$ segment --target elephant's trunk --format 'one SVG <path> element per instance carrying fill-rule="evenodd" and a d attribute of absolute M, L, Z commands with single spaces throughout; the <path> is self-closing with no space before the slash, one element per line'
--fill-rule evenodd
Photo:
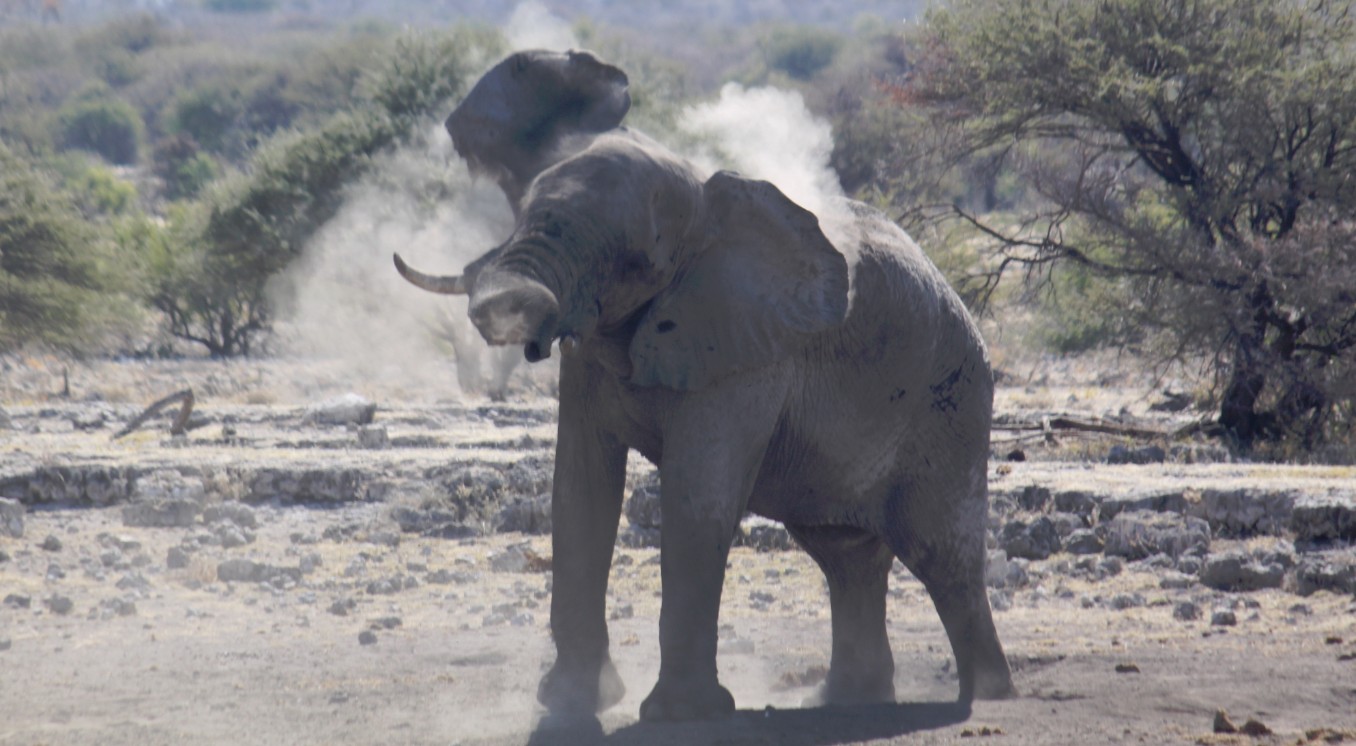
<path fill-rule="evenodd" d="M 494 345 L 522 344 L 527 362 L 535 362 L 550 356 L 550 348 L 555 338 L 560 332 L 560 306 L 554 293 L 539 281 L 515 272 L 492 270 L 480 274 L 471 294 L 469 316 L 486 341 Z"/>

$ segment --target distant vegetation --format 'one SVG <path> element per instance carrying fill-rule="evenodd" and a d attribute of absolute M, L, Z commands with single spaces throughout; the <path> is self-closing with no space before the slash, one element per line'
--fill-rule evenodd
<path fill-rule="evenodd" d="M 679 112 L 729 81 L 794 89 L 834 128 L 833 166 L 846 192 L 882 208 L 912 231 L 972 305 L 1019 304 L 1036 322 L 1026 342 L 1062 354 L 1115 346 L 1164 359 L 1205 360 L 1219 378 L 1212 395 L 1221 432 L 1240 448 L 1279 442 L 1295 454 L 1352 438 L 1356 420 L 1356 195 L 1348 178 L 1356 168 L 1356 35 L 1348 2 L 1238 0 L 1017 3 L 955 0 L 924 18 L 918 1 L 862 5 L 899 13 L 893 21 L 849 12 L 850 4 L 792 1 L 755 17 L 733 9 L 691 20 L 682 4 L 640 17 L 629 4 L 579 0 L 575 36 L 628 71 L 633 85 L 630 123 L 680 147 Z M 140 14 L 77 26 L 11 18 L 0 38 L 0 351 L 41 344 L 83 353 L 178 354 L 196 348 L 218 357 L 264 353 L 275 316 L 263 289 L 337 211 L 345 192 L 380 157 L 445 115 L 478 72 L 507 48 L 497 31 L 449 17 L 457 7 L 499 21 L 507 11 L 498 3 L 404 3 L 369 10 L 412 20 L 418 33 L 378 20 L 323 18 L 309 5 L 281 0 L 210 0 L 174 18 Z"/>

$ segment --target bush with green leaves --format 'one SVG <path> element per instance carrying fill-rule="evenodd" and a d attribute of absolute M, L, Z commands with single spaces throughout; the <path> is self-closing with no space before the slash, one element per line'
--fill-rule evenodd
<path fill-rule="evenodd" d="M 105 87 L 95 86 L 82 91 L 58 111 L 58 127 L 62 147 L 92 151 L 111 163 L 128 166 L 137 162 L 144 131 L 143 124 L 136 110 Z"/>
<path fill-rule="evenodd" d="M 366 174 L 374 157 L 406 139 L 414 129 L 441 117 L 474 72 L 503 50 L 497 36 L 478 29 L 458 29 L 446 34 L 408 34 L 399 38 L 359 88 L 364 99 L 351 110 L 337 114 L 317 129 L 278 134 L 258 149 L 246 171 L 213 185 L 200 204 L 185 212 L 159 251 L 170 259 L 153 264 L 151 303 L 165 315 L 173 335 L 203 345 L 215 357 L 249 354 L 272 323 L 265 289 L 269 280 L 299 256 L 308 239 L 341 208 L 345 188 Z"/>
<path fill-rule="evenodd" d="M 109 284 L 97 236 L 70 199 L 57 190 L 49 177 L 36 164 L 22 159 L 0 144 L 0 350 L 11 350 L 30 343 L 43 343 L 66 349 L 79 349 L 89 343 L 100 320 L 100 308 L 106 304 Z"/>
<path fill-rule="evenodd" d="M 1356 115 L 1356 2 L 1244 0 L 1128 0 L 1028 2 L 953 1 L 929 14 L 927 51 L 914 78 L 917 97 L 932 104 L 941 121 L 964 121 L 972 152 L 997 148 L 1041 197 L 1021 218 L 1000 225 L 960 208 L 954 213 L 991 237 L 1000 267 L 1048 279 L 1048 268 L 1068 263 L 1133 290 L 1134 323 L 1163 335 L 1172 349 L 1212 358 L 1221 383 L 1217 429 L 1244 450 L 1263 441 L 1287 440 L 1308 448 L 1356 433 L 1356 266 L 1351 248 L 1356 237 Z"/>
<path fill-rule="evenodd" d="M 797 81 L 808 81 L 832 64 L 845 42 L 842 36 L 830 30 L 807 26 L 776 27 L 764 37 L 761 44 L 764 61 L 769 69 L 778 71 Z"/>

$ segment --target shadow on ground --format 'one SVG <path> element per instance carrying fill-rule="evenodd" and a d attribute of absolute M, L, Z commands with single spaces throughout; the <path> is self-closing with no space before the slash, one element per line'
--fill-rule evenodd
<path fill-rule="evenodd" d="M 569 719 L 547 716 L 539 721 L 528 743 L 532 746 L 563 746 L 567 744 L 602 744 L 609 746 L 716 743 L 734 745 L 820 746 L 890 738 L 960 723 L 969 718 L 971 707 L 953 702 L 939 703 L 914 703 L 787 710 L 740 710 L 725 719 L 692 723 L 657 724 L 637 722 L 606 733 L 597 718 Z"/>

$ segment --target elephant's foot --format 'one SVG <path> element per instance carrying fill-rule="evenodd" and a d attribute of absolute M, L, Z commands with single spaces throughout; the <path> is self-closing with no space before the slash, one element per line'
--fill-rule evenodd
<path fill-rule="evenodd" d="M 892 703 L 896 700 L 891 667 L 891 671 L 862 673 L 858 671 L 848 675 L 836 675 L 831 671 L 827 680 L 814 695 L 806 698 L 802 705 L 806 707 Z"/>
<path fill-rule="evenodd" d="M 538 701 L 554 714 L 567 714 L 590 715 L 604 710 L 618 703 L 624 697 L 625 687 L 610 658 L 604 658 L 601 665 L 564 665 L 559 659 L 543 677 L 539 685 Z"/>
<path fill-rule="evenodd" d="M 1018 696 L 1018 692 L 1012 682 L 1009 670 L 1005 665 L 1000 671 L 977 671 L 974 686 L 974 697 L 981 700 L 997 700 L 1014 698 Z"/>
<path fill-rule="evenodd" d="M 727 689 L 720 685 L 714 676 L 691 677 L 661 676 L 659 681 L 640 707 L 640 719 L 647 721 L 684 721 L 720 718 L 733 714 L 735 707 L 734 698 Z"/>

